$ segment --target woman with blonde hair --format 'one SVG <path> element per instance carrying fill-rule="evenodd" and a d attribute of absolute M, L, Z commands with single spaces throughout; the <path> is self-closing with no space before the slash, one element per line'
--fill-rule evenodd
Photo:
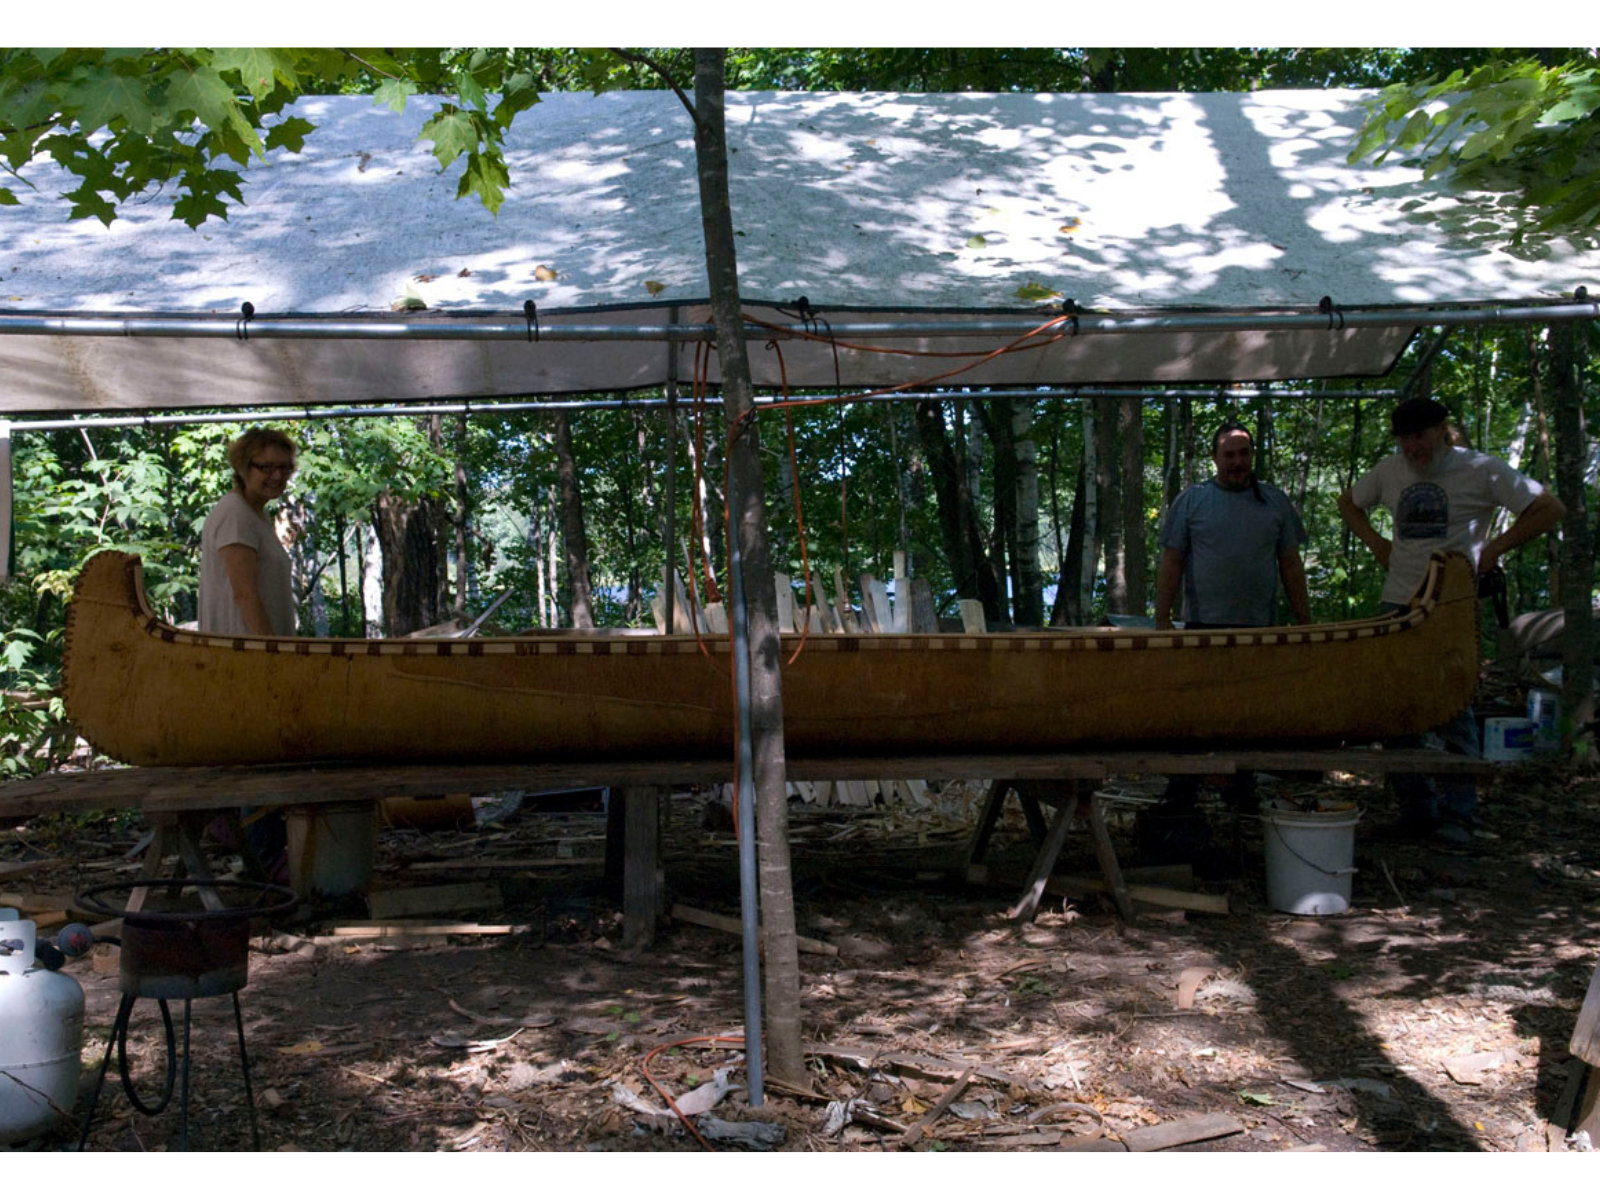
<path fill-rule="evenodd" d="M 280 430 L 257 427 L 248 430 L 228 446 L 228 457 L 233 469 L 233 487 L 213 508 L 202 525 L 197 628 L 202 632 L 263 636 L 293 636 L 297 628 L 290 559 L 265 511 L 266 505 L 281 498 L 296 468 L 297 445 Z"/>

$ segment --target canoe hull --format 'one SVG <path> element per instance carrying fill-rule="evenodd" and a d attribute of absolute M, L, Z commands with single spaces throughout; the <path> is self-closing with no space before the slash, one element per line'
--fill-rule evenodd
<path fill-rule="evenodd" d="M 107 551 L 85 565 L 69 614 L 63 682 L 68 716 L 98 751 L 141 766 L 237 765 L 288 762 L 525 761 L 712 757 L 731 754 L 735 726 L 727 643 L 686 637 L 584 637 L 382 640 L 218 637 L 175 630 L 149 611 L 138 558 Z M 1310 627 L 1194 633 L 1087 629 L 1040 634 L 848 636 L 811 634 L 792 665 L 798 635 L 782 638 L 784 743 L 796 755 L 1033 752 L 1145 746 L 1175 749 L 1367 739 L 1426 730 L 1452 717 L 1469 703 L 1478 675 L 1475 578 L 1460 555 L 1436 561 L 1412 611 L 1399 617 Z"/>

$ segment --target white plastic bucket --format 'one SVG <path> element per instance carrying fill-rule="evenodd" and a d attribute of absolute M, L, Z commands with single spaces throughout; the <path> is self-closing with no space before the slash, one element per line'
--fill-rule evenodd
<path fill-rule="evenodd" d="M 1534 722 L 1523 718 L 1489 718 L 1484 722 L 1483 757 L 1487 761 L 1508 762 L 1525 760 L 1533 754 L 1537 728 Z"/>
<path fill-rule="evenodd" d="M 376 802 L 371 800 L 298 806 L 285 809 L 290 887 L 303 896 L 313 892 L 329 897 L 345 896 L 363 889 L 370 881 L 374 869 L 376 850 Z"/>
<path fill-rule="evenodd" d="M 1275 910 L 1301 915 L 1332 915 L 1346 911 L 1350 906 L 1354 848 L 1354 832 L 1361 813 L 1356 808 L 1329 812 L 1307 812 L 1277 808 L 1270 802 L 1262 803 L 1260 814 L 1263 823 L 1268 901 Z"/>

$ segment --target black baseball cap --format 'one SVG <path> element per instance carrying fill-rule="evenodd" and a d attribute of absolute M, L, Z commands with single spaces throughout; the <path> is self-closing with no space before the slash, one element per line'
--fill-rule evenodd
<path fill-rule="evenodd" d="M 1422 432 L 1447 420 L 1450 414 L 1443 404 L 1425 397 L 1413 397 L 1402 402 L 1393 411 L 1391 420 L 1393 435 L 1406 436 Z"/>

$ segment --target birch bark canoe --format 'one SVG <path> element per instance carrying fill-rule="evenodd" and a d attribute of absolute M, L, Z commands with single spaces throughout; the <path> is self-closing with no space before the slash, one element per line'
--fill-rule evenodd
<path fill-rule="evenodd" d="M 63 673 L 67 715 L 97 751 L 136 766 L 219 766 L 299 762 L 373 763 L 638 759 L 731 754 L 735 726 L 725 637 L 682 635 L 631 638 L 567 633 L 518 638 L 430 639 L 239 638 L 179 630 L 153 615 L 137 557 L 107 550 L 85 565 L 69 613 Z M 1332 744 L 1428 730 L 1468 705 L 1478 676 L 1475 572 L 1464 557 L 1436 556 L 1409 610 L 1398 615 L 1312 626 L 1194 632 L 1092 628 L 1021 633 L 856 636 L 812 633 L 794 664 L 797 634 L 782 639 L 786 741 L 791 753 L 877 756 L 920 753 L 1021 753 L 1150 746 L 1170 750 Z"/>

